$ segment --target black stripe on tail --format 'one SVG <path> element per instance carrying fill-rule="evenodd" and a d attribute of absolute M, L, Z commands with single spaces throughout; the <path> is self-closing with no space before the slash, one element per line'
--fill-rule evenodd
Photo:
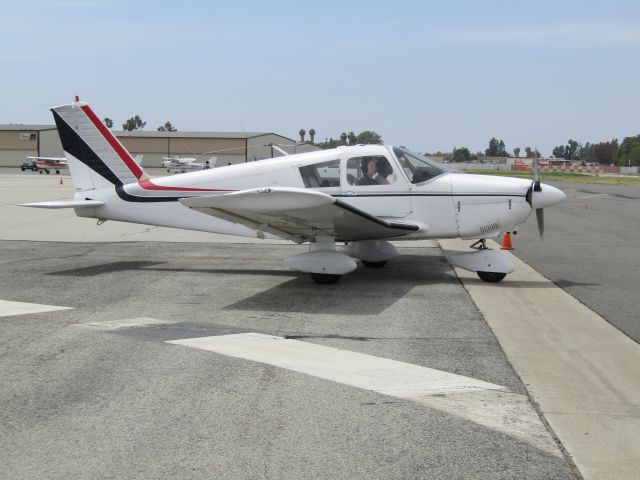
<path fill-rule="evenodd" d="M 123 185 L 122 181 L 116 176 L 80 136 L 76 131 L 63 120 L 58 113 L 52 110 L 64 151 L 68 153 L 83 163 L 88 167 L 116 186 Z"/>

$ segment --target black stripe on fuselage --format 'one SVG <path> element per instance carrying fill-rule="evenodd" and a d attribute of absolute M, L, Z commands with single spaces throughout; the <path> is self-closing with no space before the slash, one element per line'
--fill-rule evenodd
<path fill-rule="evenodd" d="M 358 215 L 368 220 L 376 223 L 384 227 L 397 229 L 411 231 L 415 231 L 419 229 L 418 225 L 413 224 L 409 224 L 390 222 L 381 219 L 359 209 L 352 206 L 347 203 L 337 199 L 336 198 L 335 205 L 346 210 L 350 212 Z"/>
<path fill-rule="evenodd" d="M 515 194 L 477 193 L 418 193 L 415 192 L 411 193 L 371 194 L 361 194 L 359 193 L 355 195 L 337 194 L 331 196 L 338 198 L 380 197 L 455 197 L 525 197 L 527 194 Z"/>
<path fill-rule="evenodd" d="M 177 202 L 181 198 L 186 198 L 184 197 L 177 197 L 173 196 L 169 197 L 141 197 L 130 194 L 126 192 L 123 185 L 118 185 L 120 186 L 116 186 L 116 193 L 121 199 L 125 201 L 138 203 L 159 202 Z"/>
<path fill-rule="evenodd" d="M 122 182 L 107 166 L 71 126 L 64 121 L 56 111 L 52 110 L 64 151 L 68 153 L 83 163 L 88 167 L 116 186 L 121 186 Z"/>
<path fill-rule="evenodd" d="M 525 197 L 525 194 L 463 194 L 441 193 L 412 193 L 410 194 L 370 194 L 348 195 L 337 194 L 332 196 L 337 199 L 340 198 L 379 197 L 466 197 Z M 132 195 L 126 192 L 123 185 L 117 185 L 116 192 L 121 199 L 129 202 L 142 203 L 150 202 L 154 203 L 159 202 L 168 202 L 177 201 L 181 198 L 186 198 L 181 196 L 159 197 L 144 197 Z M 340 201 L 341 205 L 349 205 L 344 202 Z"/>

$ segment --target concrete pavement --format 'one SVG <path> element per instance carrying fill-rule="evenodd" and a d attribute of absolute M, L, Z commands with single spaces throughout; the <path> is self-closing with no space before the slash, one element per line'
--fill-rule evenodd
<path fill-rule="evenodd" d="M 506 251 L 517 269 L 498 285 L 484 283 L 473 273 L 456 268 L 457 274 L 494 333 L 532 398 L 585 479 L 627 479 L 640 477 L 640 376 L 637 369 L 640 364 L 640 346 L 601 317 L 538 273 L 514 255 Z M 440 242 L 442 247 L 449 250 L 465 249 L 468 242 L 448 240 Z"/>

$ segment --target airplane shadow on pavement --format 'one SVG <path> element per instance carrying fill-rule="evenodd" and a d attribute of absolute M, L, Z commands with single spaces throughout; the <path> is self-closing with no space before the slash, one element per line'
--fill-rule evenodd
<path fill-rule="evenodd" d="M 231 274 L 266 275 L 270 275 L 294 277 L 302 274 L 298 272 L 288 270 L 250 269 L 215 269 L 158 267 L 158 265 L 163 265 L 168 262 L 140 261 L 116 261 L 93 266 L 47 273 L 47 275 L 62 276 L 72 276 L 87 277 L 105 274 L 129 271 L 176 272 L 186 273 Z"/>
<path fill-rule="evenodd" d="M 404 255 L 391 261 L 383 269 L 370 269 L 361 265 L 353 272 L 344 276 L 337 283 L 329 285 L 320 285 L 315 283 L 308 274 L 298 274 L 298 278 L 288 281 L 227 306 L 223 310 L 286 312 L 296 312 L 316 314 L 342 315 L 376 315 L 387 309 L 418 287 L 424 287 L 459 284 L 447 261 L 440 256 Z"/>
<path fill-rule="evenodd" d="M 281 277 L 287 280 L 269 289 L 260 291 L 226 307 L 222 310 L 317 313 L 353 315 L 374 315 L 384 311 L 417 287 L 423 287 L 429 290 L 436 290 L 441 286 L 459 283 L 449 264 L 441 255 L 403 255 L 388 263 L 383 269 L 372 269 L 359 265 L 355 271 L 346 275 L 335 284 L 327 285 L 316 284 L 308 274 L 285 269 L 247 269 L 170 267 L 167 262 L 147 261 L 115 261 L 92 266 L 46 273 L 45 275 L 87 277 L 136 271 L 143 272 L 191 273 L 195 275 L 248 275 Z M 425 298 L 432 298 L 435 292 L 426 293 Z"/>

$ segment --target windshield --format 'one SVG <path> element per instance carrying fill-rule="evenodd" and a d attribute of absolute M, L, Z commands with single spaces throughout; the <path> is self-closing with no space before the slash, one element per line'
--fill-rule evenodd
<path fill-rule="evenodd" d="M 410 181 L 415 184 L 424 182 L 445 173 L 445 170 L 436 162 L 415 152 L 412 152 L 403 147 L 393 147 L 393 151 Z"/>

